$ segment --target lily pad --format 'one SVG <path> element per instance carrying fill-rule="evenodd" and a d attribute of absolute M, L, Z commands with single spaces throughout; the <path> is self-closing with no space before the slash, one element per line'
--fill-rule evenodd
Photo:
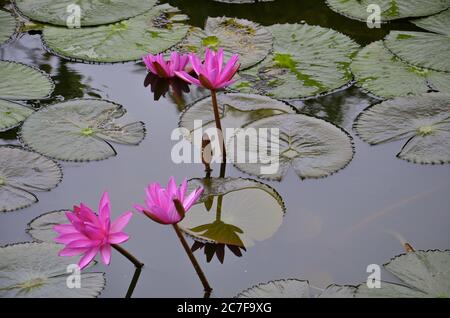
<path fill-rule="evenodd" d="M 145 128 L 143 122 L 122 123 L 121 119 L 127 112 L 122 106 L 109 101 L 97 99 L 77 99 L 54 104 L 43 108 L 28 117 L 21 128 L 20 135 L 21 142 L 37 152 L 58 160 L 69 161 L 80 161 L 103 160 L 116 155 L 116 151 L 108 142 L 113 142 L 128 145 L 138 145 L 145 136 Z"/>
<path fill-rule="evenodd" d="M 230 128 L 238 129 L 246 124 L 255 120 L 279 114 L 292 113 L 296 113 L 294 108 L 284 103 L 265 96 L 252 94 L 230 93 L 228 94 L 222 94 L 218 95 L 218 101 L 221 120 L 223 130 Z M 211 96 L 194 103 L 181 114 L 179 126 L 187 129 L 191 133 L 187 137 L 192 140 L 194 133 L 200 129 L 205 130 L 209 128 L 215 127 L 215 122 L 212 107 Z M 201 127 L 194 127 L 194 121 L 201 120 L 204 125 Z M 231 136 L 225 136 L 226 139 Z"/>
<path fill-rule="evenodd" d="M 402 61 L 385 48 L 382 42 L 378 41 L 370 44 L 361 50 L 354 59 L 351 65 L 351 69 L 354 74 L 359 87 L 382 99 L 386 99 L 395 97 L 413 95 L 419 95 L 434 90 L 450 93 L 450 74 L 416 67 L 407 64 Z"/>
<path fill-rule="evenodd" d="M 80 26 L 92 26 L 112 23 L 133 17 L 141 14 L 152 8 L 157 2 L 157 0 L 110 0 L 106 1 L 98 0 L 60 0 L 56 1 L 52 0 L 15 0 L 16 6 L 22 14 L 33 20 L 45 23 L 53 24 L 66 27 L 68 18 L 73 14 L 71 8 L 74 4 L 80 6 Z"/>
<path fill-rule="evenodd" d="M 0 132 L 2 132 L 16 127 L 22 122 L 30 115 L 34 112 L 31 108 L 24 106 L 20 104 L 0 99 Z"/>
<path fill-rule="evenodd" d="M 81 288 L 68 288 L 67 283 L 70 273 L 66 273 L 69 265 L 77 263 L 76 257 L 59 257 L 57 253 L 61 250 L 61 246 L 57 244 L 32 242 L 33 243 L 20 243 L 6 246 L 0 248 L 0 297 L 7 298 L 90 298 L 97 297 L 104 288 L 106 283 L 104 273 L 81 273 Z"/>
<path fill-rule="evenodd" d="M 269 143 L 267 147 L 267 153 L 280 153 L 267 158 L 266 150 L 261 154 L 259 145 L 268 143 L 266 136 L 259 135 L 258 145 L 250 143 L 238 143 L 237 153 L 245 153 L 248 157 L 253 156 L 258 159 L 258 163 L 246 163 L 234 162 L 235 166 L 243 172 L 266 179 L 281 181 L 291 165 L 300 179 L 326 177 L 344 168 L 353 158 L 354 150 L 351 136 L 340 128 L 324 120 L 300 114 L 282 114 L 255 121 L 242 128 L 253 128 L 257 130 L 261 128 L 279 128 L 279 151 L 275 150 L 276 143 Z M 278 171 L 272 174 L 261 174 L 262 167 L 267 165 L 269 158 L 272 166 L 278 164 Z"/>
<path fill-rule="evenodd" d="M 43 99 L 49 97 L 53 91 L 54 87 L 54 83 L 48 75 L 40 70 L 30 66 L 16 62 L 0 60 L 0 78 L 5 79 L 0 82 L 0 98 L 12 100 L 28 100 Z"/>
<path fill-rule="evenodd" d="M 406 62 L 412 65 L 432 69 L 438 71 L 450 72 L 450 49 L 450 35 L 422 32 L 391 31 L 385 40 L 385 45 L 391 52 Z"/>
<path fill-rule="evenodd" d="M 446 35 L 450 35 L 450 9 L 438 14 L 425 18 L 414 20 L 412 21 L 415 25 L 428 31 L 440 34 Z"/>
<path fill-rule="evenodd" d="M 369 17 L 372 13 L 367 11 L 370 4 L 380 5 L 381 11 L 381 20 L 385 22 L 388 21 L 410 17 L 421 17 L 435 14 L 448 8 L 449 4 L 448 0 L 326 0 L 326 2 L 331 9 L 340 14 L 359 21 L 366 22 Z"/>
<path fill-rule="evenodd" d="M 33 193 L 37 191 L 48 191 L 56 187 L 62 181 L 62 172 L 59 166 L 53 161 L 33 152 L 18 147 L 10 146 L 0 146 L 0 212 L 7 212 L 27 207 L 39 200 Z"/>
<path fill-rule="evenodd" d="M 353 298 L 354 296 L 355 288 L 350 286 L 344 286 L 332 285 L 326 288 L 322 293 L 312 292 L 312 288 L 307 281 L 295 279 L 285 279 L 283 280 L 278 280 L 259 284 L 242 292 L 236 296 L 239 298 L 314 298 Z"/>
<path fill-rule="evenodd" d="M 366 284 L 362 284 L 357 288 L 356 297 L 369 298 L 450 298 L 450 251 L 443 251 L 435 250 L 433 251 L 418 251 L 405 254 L 396 257 L 388 263 L 384 265 L 384 268 L 395 276 L 400 279 L 401 284 L 386 282 L 381 282 L 381 288 L 377 289 L 369 289 Z"/>
<path fill-rule="evenodd" d="M 245 71 L 239 73 L 241 79 L 231 88 L 243 92 L 253 92 L 257 91 L 278 99 L 297 99 L 329 93 L 349 84 L 353 77 L 349 69 L 351 58 L 360 47 L 350 38 L 331 29 L 303 24 L 278 24 L 268 27 L 274 37 L 274 52 L 258 65 Z"/>
<path fill-rule="evenodd" d="M 39 216 L 31 221 L 28 225 L 26 231 L 34 240 L 54 243 L 53 239 L 58 235 L 53 228 L 56 225 L 67 223 L 67 218 L 66 214 L 68 210 L 62 210 L 58 211 L 49 212 Z"/>
<path fill-rule="evenodd" d="M 182 41 L 189 29 L 187 25 L 179 23 L 180 17 L 186 18 L 178 14 L 178 9 L 166 4 L 155 7 L 146 13 L 130 19 L 107 25 L 77 29 L 70 29 L 62 27 L 46 26 L 43 31 L 43 41 L 47 48 L 52 52 L 65 58 L 80 61 L 106 63 L 121 62 L 139 60 L 143 56 L 149 53 L 156 54 L 167 50 Z"/>
<path fill-rule="evenodd" d="M 184 232 L 198 240 L 243 247 L 251 247 L 257 242 L 265 240 L 273 236 L 282 224 L 285 208 L 282 198 L 274 189 L 264 184 L 251 179 L 229 178 L 214 178 L 210 179 L 194 179 L 189 182 L 189 186 L 193 188 L 200 186 L 205 188 L 199 202 L 190 209 L 185 218 L 179 225 Z"/>
<path fill-rule="evenodd" d="M 420 96 L 412 97 L 402 97 L 386 101 L 369 108 L 359 115 L 354 127 L 359 136 L 366 142 L 375 145 L 401 140 L 407 140 L 407 144 L 403 148 L 397 156 L 400 158 L 411 162 L 425 164 L 435 164 L 450 163 L 450 94 L 431 93 Z"/>
<path fill-rule="evenodd" d="M 273 38 L 271 32 L 264 27 L 256 23 L 243 19 L 224 17 L 213 18 L 209 17 L 206 22 L 204 30 L 197 28 L 191 29 L 188 36 L 181 46 L 180 51 L 194 52 L 203 55 L 205 48 L 209 47 L 215 51 L 219 48 L 223 48 L 225 53 L 225 58 L 228 59 L 234 54 L 239 54 L 241 66 L 241 70 L 250 67 L 260 62 L 268 55 L 272 48 L 273 42 Z"/>
<path fill-rule="evenodd" d="M 17 27 L 16 21 L 14 17 L 10 14 L 9 13 L 4 11 L 0 11 L 0 45 L 9 40 L 15 32 Z"/>

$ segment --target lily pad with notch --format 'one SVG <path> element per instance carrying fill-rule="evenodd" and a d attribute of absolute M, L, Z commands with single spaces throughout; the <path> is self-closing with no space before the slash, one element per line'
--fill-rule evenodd
<path fill-rule="evenodd" d="M 81 288 L 68 288 L 67 283 L 70 273 L 67 272 L 68 265 L 77 263 L 76 257 L 63 257 L 57 256 L 62 247 L 58 244 L 48 243 L 33 242 L 29 243 L 19 243 L 6 246 L 0 248 L 0 297 L 5 298 L 92 298 L 96 297 L 101 293 L 105 286 L 106 282 L 104 273 L 97 273 L 85 272 L 81 273 Z"/>
<path fill-rule="evenodd" d="M 352 137 L 342 129 L 324 120 L 301 114 L 283 114 L 261 119 L 245 125 L 243 129 L 253 128 L 257 130 L 267 128 L 279 128 L 279 143 L 268 142 L 265 134 L 259 134 L 257 140 L 245 143 L 233 142 L 238 145 L 236 153 L 242 153 L 249 157 L 257 158 L 258 163 L 243 163 L 236 159 L 234 165 L 241 171 L 264 179 L 281 181 L 291 166 L 301 179 L 326 177 L 346 167 L 353 158 L 354 152 Z M 268 162 L 272 166 L 278 166 L 278 170 L 274 173 L 262 174 L 262 167 L 268 166 Z M 262 151 L 260 145 L 267 145 L 267 149 Z"/>
<path fill-rule="evenodd" d="M 54 231 L 53 227 L 56 225 L 63 224 L 67 223 L 67 218 L 66 214 L 69 209 L 67 210 L 62 210 L 49 212 L 41 215 L 32 220 L 28 225 L 26 231 L 34 240 L 39 241 L 54 243 L 54 238 L 58 236 L 58 233 Z"/>
<path fill-rule="evenodd" d="M 127 111 L 120 105 L 109 101 L 98 99 L 75 99 L 64 102 L 54 104 L 43 108 L 28 117 L 22 126 L 20 132 L 20 141 L 28 147 L 39 153 L 58 160 L 67 161 L 81 161 L 104 160 L 117 154 L 110 142 L 127 145 L 137 145 L 145 138 L 145 125 L 141 122 L 124 122 L 123 118 Z"/>
<path fill-rule="evenodd" d="M 267 185 L 251 179 L 233 178 L 213 178 L 209 179 L 193 179 L 189 181 L 189 187 L 195 188 L 201 186 L 205 189 L 199 202 L 193 206 L 179 225 L 182 230 L 196 240 L 247 248 L 252 246 L 257 242 L 266 240 L 273 236 L 282 224 L 285 208 L 282 198 L 275 190 Z M 205 207 L 205 203 L 213 197 L 213 204 L 209 209 Z"/>
<path fill-rule="evenodd" d="M 62 172 L 58 164 L 51 160 L 36 153 L 14 146 L 0 146 L 0 212 L 9 212 L 27 207 L 39 201 L 33 192 L 48 191 L 56 187 L 62 181 Z"/>
<path fill-rule="evenodd" d="M 370 44 L 361 50 L 352 61 L 351 68 L 357 82 L 357 86 L 381 99 L 386 99 L 395 97 L 424 94 L 432 90 L 446 93 L 450 93 L 450 74 L 433 70 L 416 67 L 405 63 L 394 55 L 385 47 L 381 41 Z"/>
<path fill-rule="evenodd" d="M 401 159 L 420 164 L 439 164 L 450 163 L 450 94 L 431 93 L 413 97 L 401 97 L 386 101 L 371 107 L 362 112 L 356 121 L 354 127 L 360 138 L 371 145 L 375 145 L 402 140 L 407 140 L 406 144 L 397 156 Z"/>
<path fill-rule="evenodd" d="M 22 122 L 30 115 L 35 111 L 32 108 L 13 102 L 8 101 L 0 99 L 0 132 L 1 132 L 17 127 Z"/>
<path fill-rule="evenodd" d="M 50 51 L 67 59 L 84 62 L 111 63 L 118 62 L 135 61 L 150 53 L 154 54 L 166 51 L 183 40 L 189 30 L 188 26 L 180 21 L 186 19 L 185 15 L 180 15 L 178 9 L 167 4 L 155 7 L 143 14 L 136 17 L 111 24 L 93 27 L 87 27 L 79 29 L 71 29 L 53 26 L 46 26 L 43 31 L 43 40 L 46 47 Z"/>

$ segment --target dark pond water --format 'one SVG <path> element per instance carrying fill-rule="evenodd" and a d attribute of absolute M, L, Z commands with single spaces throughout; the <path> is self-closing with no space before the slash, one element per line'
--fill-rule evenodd
<path fill-rule="evenodd" d="M 357 114 L 374 101 L 354 87 L 329 96 L 296 104 L 306 112 L 327 118 L 350 132 L 354 138 L 356 153 L 354 160 L 343 171 L 324 179 L 303 181 L 291 170 L 282 182 L 268 182 L 283 196 L 287 209 L 282 226 L 270 239 L 256 243 L 240 259 L 227 251 L 223 265 L 216 259 L 207 263 L 202 251 L 196 253 L 214 289 L 214 296 L 229 297 L 257 283 L 282 278 L 296 278 L 308 280 L 315 286 L 324 287 L 331 283 L 344 284 L 357 284 L 367 279 L 366 268 L 369 263 L 382 264 L 403 251 L 402 245 L 392 232 L 402 236 L 418 249 L 445 249 L 450 247 L 450 177 L 449 166 L 415 165 L 398 159 L 394 156 L 405 142 L 398 142 L 372 147 L 358 139 L 352 130 L 352 123 Z M 145 122 L 149 134 L 139 147 L 118 146 L 118 157 L 104 161 L 85 164 L 63 164 L 64 180 L 56 190 L 39 194 L 40 202 L 27 209 L 0 215 L 0 244 L 31 240 L 24 230 L 30 220 L 45 212 L 68 208 L 81 201 L 95 207 L 102 192 L 108 190 L 111 196 L 114 216 L 130 209 L 133 203 L 142 201 L 144 187 L 151 181 L 165 182 L 171 174 L 179 179 L 204 176 L 203 165 L 176 165 L 172 163 L 170 155 L 173 144 L 169 136 L 177 124 L 181 108 L 170 99 L 155 101 L 149 89 L 142 86 L 147 71 L 142 64 L 89 65 L 69 62 L 47 53 L 43 48 L 39 35 L 24 34 L 18 39 L 0 49 L 0 59 L 15 60 L 35 65 L 51 74 L 57 85 L 51 102 L 55 100 L 94 96 L 112 100 L 125 106 L 132 118 Z M 396 22 L 371 31 L 363 24 L 338 15 L 327 8 L 322 0 L 287 0 L 251 5 L 229 5 L 206 0 L 174 0 L 165 2 L 178 7 L 191 18 L 191 24 L 201 26 L 207 17 L 224 15 L 249 19 L 265 25 L 289 22 L 300 22 L 332 28 L 350 36 L 362 45 L 381 39 L 392 29 L 416 30 L 409 22 Z M 127 229 L 133 238 L 124 246 L 147 264 L 134 294 L 138 297 L 203 297 L 201 285 L 171 228 L 148 222 L 142 215 L 135 215 Z M 133 267 L 124 258 L 114 253 L 111 267 L 100 265 L 98 269 L 107 272 L 107 285 L 102 297 L 122 297 L 131 278 Z M 0 144 L 17 144 L 13 131 L 0 135 Z M 230 165 L 227 170 L 227 176 L 248 177 Z M 391 279 L 386 273 L 383 279 Z"/>

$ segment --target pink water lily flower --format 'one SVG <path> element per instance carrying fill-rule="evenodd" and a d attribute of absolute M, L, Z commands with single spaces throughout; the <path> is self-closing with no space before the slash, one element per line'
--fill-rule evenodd
<path fill-rule="evenodd" d="M 189 56 L 180 54 L 177 52 L 172 52 L 170 56 L 170 60 L 166 61 L 162 53 L 155 55 L 149 54 L 142 59 L 150 72 L 160 77 L 165 78 L 172 78 L 176 76 L 175 72 L 180 71 L 185 71 L 186 67 L 189 62 Z"/>
<path fill-rule="evenodd" d="M 190 54 L 189 59 L 194 71 L 198 76 L 198 80 L 186 72 L 184 71 L 175 71 L 176 75 L 187 82 L 215 91 L 226 87 L 234 83 L 232 79 L 240 67 L 238 54 L 233 55 L 229 61 L 224 65 L 224 52 L 222 48 L 215 52 L 207 47 L 205 55 L 205 59 L 203 63 L 199 57 L 195 54 Z"/>
<path fill-rule="evenodd" d="M 57 243 L 61 243 L 67 245 L 59 253 L 60 256 L 70 256 L 83 255 L 78 264 L 81 269 L 85 268 L 95 257 L 99 253 L 104 264 L 109 265 L 111 258 L 111 245 L 123 243 L 129 239 L 129 236 L 122 231 L 129 222 L 132 216 L 132 212 L 126 212 L 120 216 L 112 223 L 110 219 L 110 200 L 107 192 L 105 192 L 102 197 L 99 204 L 98 215 L 82 202 L 79 206 L 75 206 L 73 211 L 65 213 L 71 224 L 62 224 L 54 226 L 54 230 L 60 235 L 54 239 Z"/>
<path fill-rule="evenodd" d="M 156 222 L 167 225 L 179 223 L 184 217 L 184 215 L 180 215 L 177 210 L 174 201 L 176 199 L 180 202 L 186 212 L 197 202 L 203 192 L 203 188 L 200 187 L 193 191 L 190 195 L 186 196 L 187 186 L 187 182 L 186 178 L 178 188 L 174 177 L 171 177 L 166 188 L 161 187 L 159 183 L 150 184 L 146 189 L 146 207 L 136 204 L 135 209 L 145 214 Z"/>

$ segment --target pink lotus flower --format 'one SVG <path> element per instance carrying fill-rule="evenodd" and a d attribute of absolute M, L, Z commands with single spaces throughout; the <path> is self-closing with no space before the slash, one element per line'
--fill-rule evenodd
<path fill-rule="evenodd" d="M 155 55 L 150 54 L 142 58 L 150 72 L 160 77 L 165 78 L 171 78 L 176 76 L 175 72 L 180 71 L 185 71 L 187 65 L 189 61 L 188 55 L 182 55 L 177 52 L 172 52 L 169 61 L 165 61 L 164 56 L 162 53 Z"/>
<path fill-rule="evenodd" d="M 181 186 L 178 187 L 175 181 L 174 177 L 170 177 L 167 188 L 162 188 L 159 183 L 154 183 L 149 185 L 146 190 L 146 207 L 135 204 L 135 209 L 145 214 L 156 222 L 166 225 L 179 223 L 184 217 L 184 215 L 180 215 L 177 210 L 175 205 L 174 200 L 178 200 L 186 212 L 197 202 L 203 192 L 203 188 L 199 187 L 188 196 L 186 196 L 187 187 L 187 183 L 186 179 L 182 182 Z"/>
<path fill-rule="evenodd" d="M 118 217 L 115 221 L 111 223 L 110 218 L 110 200 L 107 192 L 105 192 L 102 197 L 99 204 L 99 211 L 98 215 L 87 206 L 81 203 L 79 207 L 75 206 L 73 212 L 67 212 L 66 215 L 71 224 L 62 224 L 54 226 L 54 230 L 60 234 L 55 238 L 55 242 L 67 245 L 59 252 L 59 256 L 74 256 L 83 254 L 78 264 L 81 269 L 85 268 L 95 257 L 99 253 L 104 264 L 109 265 L 111 258 L 111 244 L 119 244 L 128 240 L 129 236 L 122 231 L 129 222 L 132 216 L 132 212 L 127 212 Z"/>
<path fill-rule="evenodd" d="M 184 71 L 175 71 L 176 75 L 187 82 L 215 91 L 226 87 L 234 83 L 232 79 L 238 70 L 240 66 L 238 62 L 239 56 L 234 54 L 224 67 L 224 53 L 223 49 L 219 49 L 217 53 L 207 48 L 205 55 L 205 61 L 202 63 L 199 57 L 195 54 L 190 54 L 189 58 L 192 65 L 193 69 L 198 76 L 198 80 Z"/>

